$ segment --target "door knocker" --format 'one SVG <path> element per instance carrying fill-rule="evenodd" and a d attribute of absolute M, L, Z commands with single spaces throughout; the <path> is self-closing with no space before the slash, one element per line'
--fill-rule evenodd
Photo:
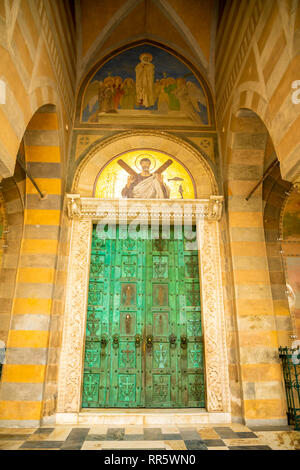
<path fill-rule="evenodd" d="M 172 347 L 176 347 L 176 341 L 177 339 L 175 335 L 173 334 L 172 333 L 169 337 L 169 340 L 170 344 Z"/>
<path fill-rule="evenodd" d="M 152 335 L 148 335 L 146 341 L 147 348 L 151 349 L 153 346 L 153 337 Z"/>
<path fill-rule="evenodd" d="M 182 349 L 186 349 L 187 347 L 187 341 L 188 343 L 187 336 L 185 335 L 181 335 L 181 347 Z"/>
<path fill-rule="evenodd" d="M 137 334 L 135 336 L 135 343 L 136 347 L 139 347 L 141 345 L 141 341 L 142 339 L 141 335 Z"/>
<path fill-rule="evenodd" d="M 104 348 L 107 346 L 108 341 L 106 336 L 104 335 L 102 335 L 101 338 L 100 343 L 101 341 L 101 347 Z"/>
<path fill-rule="evenodd" d="M 116 333 L 113 337 L 113 346 L 114 348 L 118 348 L 119 346 L 119 337 Z"/>

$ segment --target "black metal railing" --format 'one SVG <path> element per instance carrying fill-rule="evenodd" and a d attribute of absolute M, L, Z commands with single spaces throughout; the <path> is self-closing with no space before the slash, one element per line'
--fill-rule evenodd
<path fill-rule="evenodd" d="M 283 374 L 284 379 L 287 403 L 288 411 L 287 410 L 288 424 L 290 425 L 294 425 L 296 430 L 300 430 L 300 350 L 299 345 L 297 348 L 279 347 L 279 356 L 281 360 L 282 364 Z"/>

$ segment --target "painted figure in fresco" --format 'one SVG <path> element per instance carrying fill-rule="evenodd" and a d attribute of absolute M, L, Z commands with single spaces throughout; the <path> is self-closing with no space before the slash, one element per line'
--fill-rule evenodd
<path fill-rule="evenodd" d="M 123 94 L 120 101 L 120 105 L 121 109 L 134 109 L 136 101 L 136 89 L 134 80 L 131 78 L 127 78 L 124 80 L 123 87 Z"/>
<path fill-rule="evenodd" d="M 199 114 L 199 108 L 197 102 L 197 111 L 194 106 L 196 104 L 195 99 L 191 100 L 191 94 L 184 78 L 178 78 L 176 82 L 177 86 L 176 90 L 174 92 L 180 104 L 180 110 L 188 116 L 195 122 L 198 124 L 203 124 L 203 123 Z"/>
<path fill-rule="evenodd" d="M 113 83 L 114 94 L 113 98 L 114 102 L 114 108 L 116 111 L 119 107 L 120 101 L 122 97 L 124 94 L 123 85 L 122 83 L 123 81 L 121 77 L 117 76 L 118 77 L 114 77 L 114 85 Z"/>
<path fill-rule="evenodd" d="M 154 72 L 155 66 L 151 63 L 152 59 L 152 55 L 148 53 L 142 53 L 139 58 L 141 62 L 135 67 L 136 75 L 136 94 L 137 104 L 140 106 L 149 107 L 153 106 L 154 102 Z"/>
<path fill-rule="evenodd" d="M 130 174 L 128 178 L 126 186 L 122 189 L 122 196 L 128 198 L 142 198 L 146 199 L 165 198 L 169 198 L 170 194 L 170 190 L 166 184 L 164 183 L 162 174 L 157 172 L 153 174 L 150 173 L 151 161 L 149 158 L 141 158 L 140 165 L 143 171 L 139 174 Z"/>
<path fill-rule="evenodd" d="M 177 88 L 176 80 L 172 77 L 168 77 L 166 81 L 165 91 L 168 95 L 169 99 L 169 109 L 179 111 L 180 109 L 180 104 L 178 99 L 176 96 L 175 91 Z"/>
<path fill-rule="evenodd" d="M 195 110 L 198 112 L 200 111 L 199 104 L 206 106 L 206 99 L 202 90 L 194 83 L 190 81 L 189 80 L 186 84 L 189 96 Z"/>
<path fill-rule="evenodd" d="M 115 112 L 114 101 L 114 96 L 115 92 L 114 87 L 114 78 L 109 76 L 104 79 L 104 89 L 101 95 L 101 100 L 102 98 L 101 104 L 99 101 L 99 107 L 100 113 L 110 113 Z"/>
<path fill-rule="evenodd" d="M 160 80 L 160 91 L 158 99 L 158 109 L 159 113 L 166 114 L 168 113 L 169 107 L 169 96 L 167 92 L 166 91 L 167 80 L 168 79 L 164 78 Z"/>

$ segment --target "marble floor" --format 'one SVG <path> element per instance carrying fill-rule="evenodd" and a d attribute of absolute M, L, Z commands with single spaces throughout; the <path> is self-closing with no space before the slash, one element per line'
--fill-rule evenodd
<path fill-rule="evenodd" d="M 231 424 L 227 425 L 183 425 L 176 426 L 154 425 L 115 427 L 111 425 L 75 426 L 58 425 L 54 427 L 42 427 L 37 429 L 19 428 L 0 428 L 0 450 L 112 450 L 210 450 L 300 450 L 300 432 L 294 431 L 291 426 L 250 428 L 239 424 Z"/>

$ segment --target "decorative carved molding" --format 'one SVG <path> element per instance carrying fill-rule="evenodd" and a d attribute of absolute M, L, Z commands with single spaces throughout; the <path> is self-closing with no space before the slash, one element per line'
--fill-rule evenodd
<path fill-rule="evenodd" d="M 224 312 L 221 271 L 219 237 L 218 223 L 207 223 L 205 220 L 204 224 L 198 224 L 197 230 L 198 236 L 200 255 L 201 286 L 202 304 L 203 326 L 205 354 L 207 401 L 207 410 L 210 412 L 230 412 L 230 406 L 229 383 Z"/>
<path fill-rule="evenodd" d="M 80 408 L 81 385 L 82 379 L 82 367 L 84 348 L 84 344 L 87 302 L 87 296 L 90 250 L 90 245 L 92 224 L 90 220 L 73 220 L 68 272 L 64 324 L 62 346 L 60 362 L 58 396 L 58 404 L 57 408 L 58 412 L 79 412 Z"/>
<path fill-rule="evenodd" d="M 170 149 L 177 147 L 177 150 L 186 150 L 191 154 L 191 158 L 193 157 L 199 161 L 209 179 L 212 193 L 218 193 L 218 186 L 213 172 L 208 162 L 200 151 L 196 149 L 193 145 L 172 134 L 170 134 L 164 131 L 154 130 L 132 130 L 128 131 L 120 132 L 118 134 L 108 137 L 92 145 L 90 149 L 80 162 L 73 180 L 72 191 L 77 192 L 80 184 L 80 180 L 86 167 L 94 156 L 101 152 L 105 152 L 113 144 L 115 144 L 115 149 L 111 151 L 110 159 L 114 157 L 122 151 L 122 146 L 124 146 L 124 150 L 128 151 L 131 147 L 130 143 L 132 138 L 141 137 L 141 138 L 148 137 L 155 139 L 162 139 L 167 142 Z"/>
<path fill-rule="evenodd" d="M 79 194 L 66 194 L 67 200 L 68 216 L 72 219 L 78 218 L 81 219 L 90 219 L 96 221 L 105 218 L 110 218 L 115 222 L 127 219 L 129 220 L 138 216 L 140 220 L 161 219 L 168 217 L 179 220 L 192 218 L 195 222 L 199 217 L 203 217 L 209 221 L 216 221 L 220 220 L 222 214 L 223 200 L 223 196 L 210 196 L 210 199 L 188 200 L 183 200 L 157 199 L 153 200 L 145 199 L 123 199 L 121 200 L 89 198 L 81 198 Z"/>

